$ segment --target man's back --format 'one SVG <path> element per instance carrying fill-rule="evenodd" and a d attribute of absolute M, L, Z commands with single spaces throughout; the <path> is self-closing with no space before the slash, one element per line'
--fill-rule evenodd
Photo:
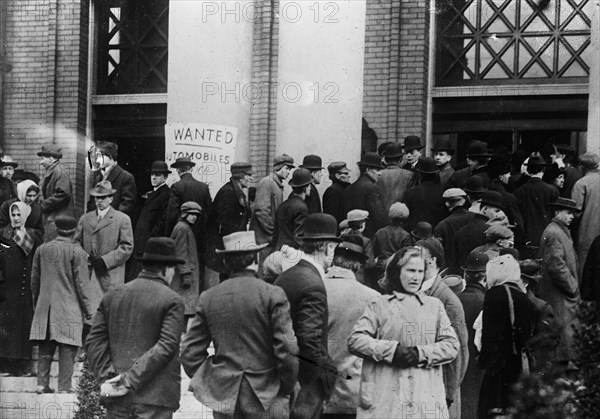
<path fill-rule="evenodd" d="M 382 170 L 379 178 L 376 183 L 381 188 L 383 196 L 383 205 L 385 210 L 388 210 L 394 202 L 402 202 L 405 193 L 414 182 L 415 175 L 412 171 L 401 168 L 397 165 L 393 165 Z"/>
<path fill-rule="evenodd" d="M 541 237 L 544 230 L 552 218 L 548 205 L 558 199 L 559 195 L 558 191 L 554 186 L 547 184 L 540 178 L 532 177 L 522 186 L 515 190 L 514 194 L 518 201 L 520 210 L 524 220 L 524 227 L 526 240 L 531 241 L 533 245 L 539 246 Z"/>
<path fill-rule="evenodd" d="M 183 173 L 180 180 L 171 186 L 171 192 L 167 209 L 166 224 L 166 231 L 165 235 L 169 236 L 176 223 L 179 216 L 179 211 L 182 204 L 186 202 L 191 201 L 198 203 L 202 207 L 204 218 L 210 213 L 212 201 L 208 185 L 195 179 L 191 173 Z M 200 218 L 196 224 L 195 232 L 201 230 L 202 223 Z"/>
<path fill-rule="evenodd" d="M 304 221 L 308 215 L 308 208 L 302 197 L 292 193 L 277 209 L 275 220 L 275 230 L 273 240 L 275 246 L 275 250 L 280 250 L 283 245 L 287 245 L 296 248 L 300 248 L 300 240 L 299 235 L 303 233 L 303 229 Z"/>

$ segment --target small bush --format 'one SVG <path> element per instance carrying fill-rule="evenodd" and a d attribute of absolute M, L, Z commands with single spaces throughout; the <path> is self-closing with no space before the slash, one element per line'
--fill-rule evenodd
<path fill-rule="evenodd" d="M 77 405 L 78 407 L 75 413 L 74 419 L 107 419 L 106 411 L 100 402 L 100 388 L 95 379 L 94 375 L 90 369 L 86 358 L 82 371 L 82 375 L 80 378 L 78 387 L 76 391 L 78 400 Z"/>

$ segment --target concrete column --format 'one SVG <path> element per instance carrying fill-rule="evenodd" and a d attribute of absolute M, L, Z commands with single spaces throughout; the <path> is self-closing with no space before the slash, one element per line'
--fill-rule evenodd
<path fill-rule="evenodd" d="M 593 13 L 591 17 L 592 26 L 591 31 L 591 43 L 590 47 L 592 51 L 590 55 L 589 99 L 588 120 L 587 143 L 587 152 L 592 152 L 600 155 L 600 1 L 593 0 Z"/>
<path fill-rule="evenodd" d="M 353 179 L 357 178 L 358 170 L 356 163 L 360 158 L 366 0 L 340 1 L 297 1 L 281 0 L 279 11 L 279 59 L 277 93 L 277 128 L 276 153 L 289 153 L 299 161 L 307 154 L 317 154 L 321 156 L 325 166 L 332 161 L 339 160 L 346 161 L 353 172 Z M 321 195 L 329 183 L 324 181 L 319 187 Z"/>

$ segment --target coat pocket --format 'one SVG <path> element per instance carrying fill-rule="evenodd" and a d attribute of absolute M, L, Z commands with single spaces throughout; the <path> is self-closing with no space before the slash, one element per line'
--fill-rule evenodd
<path fill-rule="evenodd" d="M 375 386 L 374 382 L 361 382 L 360 387 L 359 403 L 359 407 L 366 410 L 370 409 L 373 405 L 373 398 Z"/>

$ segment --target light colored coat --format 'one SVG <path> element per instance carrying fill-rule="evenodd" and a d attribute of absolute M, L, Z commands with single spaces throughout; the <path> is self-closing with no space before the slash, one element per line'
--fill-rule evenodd
<path fill-rule="evenodd" d="M 572 199 L 576 201 L 577 205 L 583 212 L 581 216 L 578 233 L 578 258 L 581 270 L 584 264 L 592 242 L 596 236 L 600 235 L 600 171 L 586 172 L 585 176 L 578 180 L 575 184 L 572 191 Z M 579 271 L 580 276 L 582 271 Z"/>
<path fill-rule="evenodd" d="M 31 279 L 31 284 L 35 310 L 30 336 L 30 340 L 53 340 L 59 343 L 76 346 L 82 346 L 82 333 L 84 321 L 84 316 L 91 317 L 92 313 L 88 296 L 89 292 L 89 276 L 87 255 L 78 242 L 73 241 L 70 237 L 59 237 L 40 246 L 34 255 Z"/>
<path fill-rule="evenodd" d="M 180 220 L 175 226 L 171 234 L 171 238 L 175 241 L 177 254 L 178 257 L 185 260 L 185 264 L 180 264 L 176 266 L 174 275 L 170 287 L 181 296 L 185 304 L 185 316 L 194 316 L 199 294 L 199 264 L 196 240 L 191 226 L 185 220 Z M 192 284 L 188 289 L 183 287 L 182 275 L 191 274 Z"/>
<path fill-rule="evenodd" d="M 454 360 L 458 353 L 459 341 L 440 300 L 423 294 L 409 295 L 395 292 L 390 295 L 384 295 L 367 307 L 363 315 L 356 324 L 348 342 L 350 352 L 364 359 L 362 373 L 357 418 L 433 418 L 437 419 L 448 418 L 442 368 L 440 366 Z M 408 347 L 416 346 L 419 354 L 419 367 L 399 368 L 391 365 L 396 348 L 399 344 Z"/>
<path fill-rule="evenodd" d="M 267 243 L 271 242 L 275 226 L 275 215 L 279 206 L 283 201 L 283 185 L 281 180 L 275 173 L 271 173 L 260 181 L 256 188 L 256 193 L 254 205 L 254 212 L 250 224 L 250 228 L 255 231 L 257 244 Z"/>
<path fill-rule="evenodd" d="M 577 257 L 573 245 L 572 239 L 568 229 L 563 223 L 554 219 L 548 225 L 542 235 L 539 253 L 539 258 L 543 260 L 542 267 L 543 277 L 539 286 L 539 297 L 551 305 L 554 311 L 561 334 L 561 341 L 557 350 L 557 360 L 568 360 L 575 359 L 575 354 L 573 346 L 573 325 L 577 323 L 576 312 L 580 302 L 580 296 L 579 283 L 577 275 Z"/>
<path fill-rule="evenodd" d="M 108 270 L 108 275 L 98 276 L 94 270 L 90 269 L 92 287 L 99 285 L 102 294 L 95 293 L 91 298 L 91 305 L 93 312 L 97 309 L 103 294 L 123 284 L 125 277 L 125 264 L 133 252 L 133 233 L 130 218 L 125 214 L 111 207 L 99 223 L 98 221 L 97 212 L 93 211 L 86 213 L 80 218 L 74 239 L 79 242 L 87 253 L 92 256 L 101 256 Z"/>

